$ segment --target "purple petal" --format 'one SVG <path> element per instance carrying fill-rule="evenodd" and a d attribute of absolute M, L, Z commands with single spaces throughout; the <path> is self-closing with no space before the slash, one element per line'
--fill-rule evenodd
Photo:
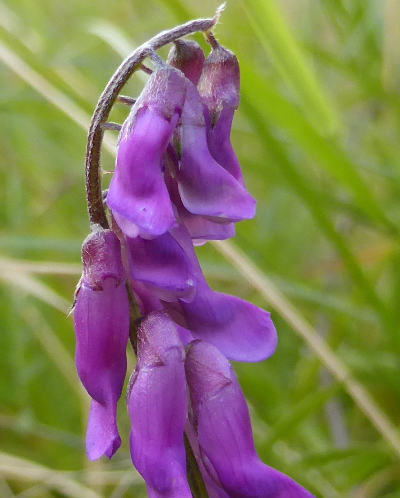
<path fill-rule="evenodd" d="M 206 131 L 203 113 L 203 108 L 196 88 L 192 85 L 188 84 L 185 104 L 182 116 L 182 124 L 180 128 L 180 136 L 182 153 L 180 167 L 177 173 L 178 188 L 183 204 L 190 213 L 224 219 L 228 221 L 238 221 L 254 217 L 255 211 L 255 201 L 240 183 L 220 165 L 216 161 L 211 155 L 207 143 Z"/>
<path fill-rule="evenodd" d="M 184 352 L 174 325 L 164 312 L 156 312 L 150 314 L 141 324 L 138 334 L 138 362 L 128 396 L 128 407 L 132 425 L 130 441 L 132 461 L 145 480 L 150 496 L 157 497 L 182 498 L 192 497 L 186 476 L 186 465 L 183 435 L 185 426 L 187 397 L 184 367 Z"/>
<path fill-rule="evenodd" d="M 194 245 L 201 245 L 205 243 L 209 240 L 224 240 L 233 237 L 235 234 L 235 224 L 227 222 L 224 220 L 217 220 L 220 222 L 216 222 L 199 215 L 195 215 L 189 212 L 184 206 L 180 197 L 176 180 L 169 175 L 166 175 L 166 180 L 171 199 L 177 209 L 179 220 L 182 224 L 184 224 L 189 233 Z M 168 153 L 167 163 L 170 164 L 172 160 Z M 172 169 L 178 170 L 178 165 Z"/>
<path fill-rule="evenodd" d="M 103 404 L 99 403 L 95 400 L 92 400 L 91 405 L 87 430 L 86 435 L 86 443 L 87 453 L 89 460 L 96 460 L 105 454 L 110 459 L 121 445 L 121 439 L 119 435 L 116 420 L 116 403 L 111 403 Z"/>
<path fill-rule="evenodd" d="M 248 302 L 237 297 L 213 291 L 208 285 L 203 275 L 194 250 L 187 233 L 182 226 L 171 231 L 171 232 L 191 259 L 196 280 L 196 294 L 191 302 L 165 303 L 165 306 L 179 325 L 189 330 L 195 338 L 203 339 L 213 344 L 221 350 L 225 356 L 233 360 L 251 362 L 261 361 L 274 353 L 277 343 L 277 334 L 269 313 Z"/>
<path fill-rule="evenodd" d="M 167 63 L 183 72 L 183 73 L 193 84 L 197 85 L 201 75 L 205 59 L 203 51 L 198 43 L 192 40 L 178 39 L 174 43 L 168 55 Z"/>
<path fill-rule="evenodd" d="M 140 237 L 132 238 L 127 237 L 131 263 L 130 265 L 132 278 L 146 284 L 149 289 L 159 297 L 167 301 L 175 299 L 179 297 L 185 300 L 192 300 L 195 290 L 195 282 L 191 273 L 191 265 L 184 251 L 175 239 L 168 233 L 153 239 L 147 240 Z"/>
<path fill-rule="evenodd" d="M 122 230 L 127 222 L 137 225 L 139 233 L 143 235 L 156 236 L 163 234 L 175 223 L 175 218 L 163 176 L 162 159 L 182 110 L 185 94 L 185 79 L 182 73 L 171 67 L 165 67 L 154 72 L 132 110 L 122 129 L 117 158 L 116 171 L 111 182 L 107 197 L 107 204 L 114 213 L 117 221 L 119 216 Z M 127 235 L 133 236 L 132 225 L 127 225 Z"/>
<path fill-rule="evenodd" d="M 178 119 L 178 115 L 169 121 L 155 108 L 142 108 L 138 113 L 132 131 L 126 126 L 122 135 L 118 151 L 116 171 L 113 176 L 107 196 L 107 203 L 113 212 L 117 222 L 119 216 L 136 225 L 145 232 L 154 236 L 161 235 L 174 225 L 175 219 L 172 207 L 165 184 L 161 168 L 161 160 Z M 123 225 L 119 228 L 124 229 Z"/>
<path fill-rule="evenodd" d="M 117 286 L 114 278 L 107 278 L 103 283 L 103 290 L 94 290 L 83 284 L 78 292 L 74 314 L 77 343 L 76 348 L 76 363 L 79 376 L 86 390 L 96 402 L 92 407 L 87 436 L 87 448 L 89 459 L 95 459 L 106 453 L 110 458 L 119 445 L 119 437 L 116 425 L 116 407 L 121 394 L 126 372 L 126 348 L 129 331 L 129 304 L 124 281 Z M 92 443 L 98 438 L 98 442 Z"/>
<path fill-rule="evenodd" d="M 208 145 L 211 153 L 215 160 L 230 173 L 237 180 L 243 185 L 244 185 L 243 175 L 239 161 L 233 149 L 230 138 L 232 122 L 234 114 L 234 108 L 226 107 L 222 109 L 216 122 L 212 127 L 208 128 L 208 132 L 207 136 L 208 140 Z"/>
<path fill-rule="evenodd" d="M 232 122 L 235 110 L 238 108 L 240 95 L 240 76 L 239 65 L 236 56 L 230 51 L 217 43 L 205 63 L 203 72 L 198 85 L 199 92 L 205 107 L 205 113 L 208 133 L 207 135 L 210 151 L 215 160 L 228 171 L 244 186 L 243 176 L 239 162 L 231 144 L 230 137 Z"/>
<path fill-rule="evenodd" d="M 153 311 L 159 311 L 163 309 L 161 301 L 152 293 L 149 290 L 143 283 L 134 280 L 130 280 L 130 283 L 133 290 L 139 307 L 142 315 L 146 315 Z"/>
<path fill-rule="evenodd" d="M 117 401 L 120 397 L 126 373 L 126 348 L 129 331 L 129 304 L 125 283 L 126 279 L 121 257 L 120 244 L 115 234 L 110 230 L 99 230 L 89 235 L 82 246 L 82 256 L 84 267 L 82 279 L 76 295 L 74 315 L 76 338 L 76 363 L 79 376 L 85 388 L 93 399 L 87 433 L 87 451 L 89 459 L 96 459 L 105 454 L 110 458 L 119 447 L 120 443 L 116 420 Z"/>
<path fill-rule="evenodd" d="M 202 462 L 208 473 L 231 498 L 305 498 L 313 496 L 289 477 L 262 463 L 255 450 L 249 414 L 246 402 L 234 372 L 226 359 L 218 350 L 211 345 L 201 341 L 196 341 L 188 347 L 186 362 L 186 372 L 193 413 L 193 422 L 196 430 Z"/>

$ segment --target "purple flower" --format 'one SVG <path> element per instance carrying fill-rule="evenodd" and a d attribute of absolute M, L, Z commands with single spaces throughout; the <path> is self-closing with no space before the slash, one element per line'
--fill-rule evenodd
<path fill-rule="evenodd" d="M 244 184 L 243 176 L 239 162 L 231 144 L 230 136 L 234 112 L 239 107 L 240 93 L 240 75 L 239 66 L 236 56 L 230 51 L 215 42 L 215 46 L 205 62 L 202 74 L 198 85 L 198 89 L 202 100 L 205 105 L 205 113 L 208 131 L 207 136 L 209 149 L 215 160 L 228 171 L 242 184 Z"/>
<path fill-rule="evenodd" d="M 195 86 L 187 80 L 187 87 L 185 103 L 181 119 L 181 124 L 178 128 L 174 141 L 177 147 L 181 151 L 179 168 L 176 174 L 179 192 L 183 204 L 190 213 L 206 216 L 213 220 L 238 221 L 251 218 L 255 215 L 255 201 L 241 184 L 213 158 L 208 147 L 203 107 L 200 97 Z"/>
<path fill-rule="evenodd" d="M 116 170 L 111 182 L 107 197 L 107 203 L 121 229 L 129 236 L 133 237 L 139 234 L 150 238 L 165 234 L 175 223 L 175 217 L 163 176 L 162 161 L 165 152 L 181 113 L 185 96 L 185 78 L 181 72 L 167 66 L 159 69 L 153 73 L 125 123 L 121 132 L 117 158 Z"/>
<path fill-rule="evenodd" d="M 188 346 L 185 367 L 191 402 L 191 424 L 198 443 L 198 453 L 203 469 L 206 473 L 206 481 L 211 488 L 212 496 L 236 498 L 302 498 L 313 497 L 310 493 L 284 474 L 264 464 L 259 458 L 256 452 L 253 439 L 249 414 L 245 399 L 234 372 L 226 358 L 213 345 L 200 341 L 195 341 Z"/>
<path fill-rule="evenodd" d="M 178 39 L 174 43 L 168 55 L 167 63 L 183 72 L 186 78 L 188 78 L 193 84 L 197 85 L 201 75 L 205 59 L 203 51 L 198 43 L 192 40 Z"/>
<path fill-rule="evenodd" d="M 125 285 L 126 279 L 121 260 L 119 240 L 111 230 L 99 230 L 88 236 L 82 246 L 83 274 L 77 292 L 74 313 L 75 327 L 77 343 L 76 348 L 76 363 L 79 376 L 85 388 L 92 399 L 86 438 L 87 453 L 90 461 L 105 455 L 111 458 L 121 444 L 116 421 L 117 402 L 120 397 L 126 373 L 126 348 L 129 331 L 129 304 Z"/>
<path fill-rule="evenodd" d="M 186 420 L 187 398 L 184 365 L 184 351 L 174 325 L 164 312 L 152 312 L 141 323 L 138 333 L 138 363 L 131 382 L 128 397 L 128 406 L 132 427 L 130 439 L 132 461 L 145 480 L 150 498 L 164 497 L 173 498 L 187 498 L 192 497 L 186 476 L 186 463 L 183 434 Z"/>
<path fill-rule="evenodd" d="M 205 340 L 216 346 L 227 357 L 232 360 L 250 362 L 260 361 L 272 355 L 276 349 L 277 341 L 277 334 L 269 313 L 246 301 L 234 296 L 213 291 L 208 285 L 204 277 L 191 241 L 185 228 L 181 226 L 172 229 L 171 233 L 175 238 L 186 255 L 191 261 L 193 274 L 196 282 L 196 292 L 190 303 L 179 299 L 175 302 L 163 303 L 177 323 L 189 331 L 192 337 Z"/>

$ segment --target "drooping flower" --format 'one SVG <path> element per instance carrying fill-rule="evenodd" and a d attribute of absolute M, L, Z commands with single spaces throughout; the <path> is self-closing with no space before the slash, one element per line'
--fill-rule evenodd
<path fill-rule="evenodd" d="M 82 246 L 83 274 L 77 291 L 74 314 L 76 337 L 76 362 L 78 373 L 82 383 L 92 399 L 86 438 L 87 453 L 90 460 L 94 460 L 104 455 L 111 458 L 121 444 L 116 421 L 117 403 L 121 395 L 126 372 L 126 349 L 129 331 L 129 303 L 125 285 L 126 275 L 121 261 L 119 241 L 113 231 L 99 229 L 87 237 Z"/>
<path fill-rule="evenodd" d="M 217 222 L 200 215 L 189 212 L 183 204 L 178 189 L 178 184 L 176 180 L 177 173 L 180 167 L 178 154 L 170 146 L 165 157 L 166 169 L 166 180 L 171 199 L 177 209 L 180 222 L 184 224 L 189 232 L 195 245 L 199 245 L 203 244 L 209 240 L 223 240 L 235 236 L 235 227 L 234 223 L 221 219 Z M 205 59 L 204 53 L 199 44 L 190 40 L 177 40 L 171 49 L 168 56 L 167 62 L 183 72 L 186 78 L 196 86 L 201 75 Z"/>
<path fill-rule="evenodd" d="M 162 171 L 163 157 L 182 111 L 185 95 L 185 79 L 182 73 L 169 66 L 165 66 L 156 70 L 150 78 L 121 130 L 116 167 L 107 195 L 107 203 L 121 229 L 130 237 L 141 235 L 148 238 L 159 236 L 168 231 L 175 223 L 175 216 Z"/>
<path fill-rule="evenodd" d="M 183 204 L 190 213 L 205 216 L 215 221 L 239 221 L 251 218 L 255 215 L 256 202 L 242 185 L 223 167 L 212 157 L 208 146 L 203 107 L 200 97 L 196 88 L 191 82 L 187 81 L 186 97 L 181 119 L 181 124 L 177 129 L 174 140 L 177 148 L 180 152 L 179 169 L 175 172 L 179 193 Z"/>
<path fill-rule="evenodd" d="M 240 72 L 237 58 L 231 51 L 221 46 L 215 39 L 212 51 L 206 60 L 200 80 L 198 84 L 198 88 L 204 107 L 207 126 L 207 136 L 209 149 L 215 160 L 228 171 L 244 186 L 244 180 L 239 161 L 232 146 L 230 138 L 232 123 L 235 111 L 239 107 L 240 93 Z"/>
<path fill-rule="evenodd" d="M 184 443 L 184 429 L 186 421 L 187 399 L 184 365 L 184 351 L 173 323 L 164 312 L 152 312 L 142 321 L 138 333 L 138 362 L 130 386 L 128 396 L 128 407 L 132 426 L 130 440 L 132 461 L 145 480 L 150 498 L 192 498 L 186 475 L 186 461 Z"/>
<path fill-rule="evenodd" d="M 185 366 L 191 404 L 191 418 L 190 422 L 198 444 L 197 456 L 201 461 L 203 472 L 206 472 L 205 480 L 210 489 L 210 495 L 214 497 L 245 498 L 310 498 L 314 496 L 286 475 L 264 464 L 257 455 L 254 444 L 249 413 L 245 399 L 232 367 L 223 355 L 213 345 L 200 341 L 195 341 L 188 346 Z"/>

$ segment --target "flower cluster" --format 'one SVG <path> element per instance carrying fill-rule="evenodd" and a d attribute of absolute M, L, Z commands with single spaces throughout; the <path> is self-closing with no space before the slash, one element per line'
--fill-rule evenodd
<path fill-rule="evenodd" d="M 186 433 L 210 497 L 307 497 L 312 495 L 288 477 L 262 463 L 255 450 L 247 405 L 229 360 L 252 362 L 261 361 L 274 353 L 278 339 L 269 313 L 237 297 L 214 291 L 208 286 L 193 247 L 209 240 L 226 239 L 234 235 L 236 222 L 253 217 L 255 213 L 255 201 L 246 189 L 239 163 L 230 141 L 232 120 L 239 103 L 239 68 L 236 56 L 213 40 L 212 50 L 207 59 L 197 42 L 176 40 L 165 64 L 158 63 L 121 129 L 116 167 L 106 198 L 112 219 L 112 230 L 95 227 L 83 245 L 83 274 L 77 291 L 74 316 L 77 341 L 76 360 L 79 377 L 92 399 L 86 439 L 88 457 L 93 460 L 105 455 L 111 458 L 121 444 L 116 421 L 117 404 L 121 394 L 126 373 L 126 348 L 131 328 L 129 288 L 143 316 L 137 331 L 137 364 L 129 385 L 127 399 L 132 428 L 130 439 L 132 461 L 145 480 L 150 497 L 192 497 L 187 477 L 184 437 Z"/>

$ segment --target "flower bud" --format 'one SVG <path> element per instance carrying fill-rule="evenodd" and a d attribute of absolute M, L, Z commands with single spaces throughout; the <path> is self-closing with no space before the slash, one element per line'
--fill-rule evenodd
<path fill-rule="evenodd" d="M 176 176 L 179 192 L 184 206 L 190 213 L 209 217 L 210 219 L 228 222 L 252 218 L 255 213 L 255 201 L 241 184 L 212 157 L 207 142 L 207 132 L 204 119 L 202 102 L 195 86 L 188 82 L 187 86 L 186 99 L 179 131 L 179 137 L 181 149 L 181 157 L 180 166 Z"/>

